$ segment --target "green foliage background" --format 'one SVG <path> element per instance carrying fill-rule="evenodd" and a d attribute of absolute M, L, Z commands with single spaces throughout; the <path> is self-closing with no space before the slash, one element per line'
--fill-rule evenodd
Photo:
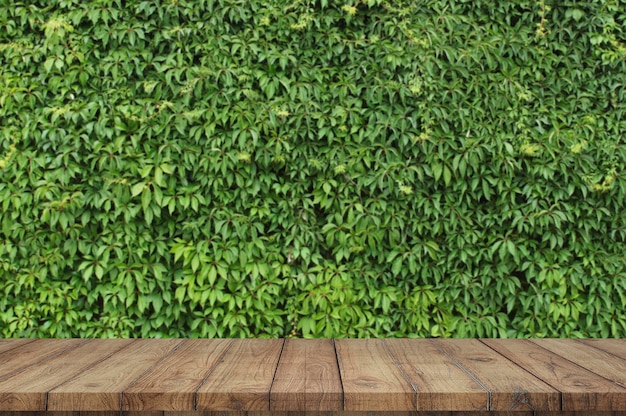
<path fill-rule="evenodd" d="M 30 1 L 0 0 L 0 336 L 11 336 L 353 337 L 440 336 L 473 337 L 568 336 L 626 336 L 626 268 L 626 143 L 626 61 L 626 1 L 348 0 L 60 0 Z"/>

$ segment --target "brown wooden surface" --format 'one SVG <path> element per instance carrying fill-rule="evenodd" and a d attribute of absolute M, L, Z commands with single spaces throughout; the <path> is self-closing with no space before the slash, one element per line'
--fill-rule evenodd
<path fill-rule="evenodd" d="M 46 405 L 48 392 L 96 363 L 105 359 L 110 355 L 133 342 L 129 340 L 105 340 L 109 342 L 98 342 L 92 341 L 84 342 L 76 348 L 69 349 L 60 354 L 54 356 L 50 359 L 39 362 L 0 382 L 0 410 L 25 411 L 47 411 Z M 43 356 L 46 352 L 45 345 L 41 344 Z M 15 354 L 16 361 L 20 362 L 20 354 Z"/>
<path fill-rule="evenodd" d="M 533 339 L 532 342 L 554 352 L 586 369 L 614 382 L 623 387 L 626 387 L 626 360 L 615 355 L 591 346 L 579 341 L 563 339 Z"/>
<path fill-rule="evenodd" d="M 168 410 L 174 411 L 195 410 L 195 394 L 198 388 L 208 376 L 231 345 L 232 340 L 217 339 L 213 340 L 205 339 L 193 339 L 187 341 L 149 372 L 123 391 L 123 400 L 122 405 L 124 411 Z"/>
<path fill-rule="evenodd" d="M 0 354 L 14 349 L 26 344 L 36 341 L 35 339 L 0 339 Z"/>
<path fill-rule="evenodd" d="M 385 339 L 384 343 L 400 368 L 417 391 L 417 410 L 424 409 L 431 411 L 445 410 L 462 411 L 468 411 L 487 410 L 488 398 L 488 392 L 445 354 L 437 348 L 431 340 Z"/>
<path fill-rule="evenodd" d="M 416 390 L 394 361 L 385 346 L 383 340 L 377 339 L 339 339 L 335 341 L 338 360 L 344 392 L 344 410 L 351 411 L 363 411 L 367 410 L 382 411 L 403 411 L 416 409 Z"/>
<path fill-rule="evenodd" d="M 9 348 L 10 343 L 5 342 L 4 345 L 6 349 L 0 356 L 0 380 L 3 380 L 33 365 L 43 361 L 70 349 L 75 348 L 88 341 L 87 340 L 57 339 L 53 340 L 38 340 L 27 343 L 19 342 L 22 340 L 16 340 L 15 344 L 16 348 Z M 19 360 L 14 359 L 19 356 Z"/>
<path fill-rule="evenodd" d="M 610 411 L 622 409 L 626 409 L 626 389 L 566 359 L 527 340 L 483 340 L 487 345 L 558 390 L 562 393 L 563 410 L 574 411 L 586 411 L 593 410 Z"/>
<path fill-rule="evenodd" d="M 594 411 L 579 412 L 569 411 L 562 412 L 526 411 L 464 411 L 456 412 L 434 411 L 410 411 L 398 412 L 390 411 L 386 412 L 382 411 L 359 412 L 355 411 L 269 411 L 162 411 L 116 412 L 112 411 L 62 412 L 22 412 L 0 411 L 0 416 L 40 416 L 44 415 L 51 416 L 552 416 L 556 415 L 563 416 L 626 416 L 626 412 Z"/>
<path fill-rule="evenodd" d="M 52 416 L 109 416 L 124 411 L 123 416 L 257 416 L 286 415 L 400 416 L 409 415 L 454 416 L 488 414 L 492 415 L 543 416 L 557 412 L 563 416 L 608 415 L 626 416 L 626 340 L 570 340 L 548 339 L 514 340 L 378 339 L 344 340 L 258 340 L 43 340 L 0 340 L 0 416 L 7 416 L 7 412 L 21 412 L 18 416 L 34 416 L 43 411 Z"/>
<path fill-rule="evenodd" d="M 578 340 L 578 341 L 604 351 L 621 358 L 626 360 L 626 339 L 585 339 L 583 340 Z"/>
<path fill-rule="evenodd" d="M 269 410 L 270 391 L 283 345 L 283 340 L 271 339 L 236 339 L 224 356 L 222 361 L 217 365 L 205 382 L 197 391 L 196 400 L 196 409 L 201 410 Z"/>
<path fill-rule="evenodd" d="M 75 377 L 53 389 L 48 394 L 48 410 L 55 411 L 68 411 L 72 410 L 85 411 L 96 411 L 119 410 L 123 390 L 166 356 L 173 351 L 173 349 L 184 341 L 171 339 L 156 339 L 152 340 L 140 339 L 133 342 L 113 355 L 91 367 Z"/>
<path fill-rule="evenodd" d="M 437 345 L 452 359 L 459 365 L 474 379 L 489 391 L 489 404 L 487 410 L 504 411 L 542 410 L 549 411 L 557 411 L 561 409 L 560 396 L 559 392 L 534 376 L 477 340 L 459 339 L 444 339 L 432 341 Z"/>
<path fill-rule="evenodd" d="M 78 412 L 0 412 L 0 416 L 40 416 L 44 414 L 50 416 L 552 416 L 556 414 L 560 416 L 626 416 L 626 412 L 609 412 L 605 411 L 591 412 L 577 412 L 569 411 L 556 413 L 552 412 L 512 411 L 464 411 L 456 412 L 434 411 L 408 411 L 400 412 L 390 411 L 386 412 L 382 411 L 359 412 L 354 411 L 270 411 L 172 411 L 158 412 L 154 411 L 124 412 L 123 413 L 110 411 Z"/>
<path fill-rule="evenodd" d="M 292 339 L 285 342 L 271 390 L 270 401 L 270 407 L 272 411 L 338 411 L 343 409 L 343 393 L 340 376 L 338 369 L 334 341 L 329 339 L 318 339 L 314 340 Z"/>

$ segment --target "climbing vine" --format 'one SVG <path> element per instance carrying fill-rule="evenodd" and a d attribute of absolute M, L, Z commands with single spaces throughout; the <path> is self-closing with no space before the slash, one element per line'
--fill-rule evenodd
<path fill-rule="evenodd" d="M 626 177 L 625 173 L 626 3 L 622 0 L 415 1 L 397 0 L 61 0 L 0 2 L 0 335 L 48 337 L 253 337 L 419 337 L 624 336 L 626 293 Z"/>

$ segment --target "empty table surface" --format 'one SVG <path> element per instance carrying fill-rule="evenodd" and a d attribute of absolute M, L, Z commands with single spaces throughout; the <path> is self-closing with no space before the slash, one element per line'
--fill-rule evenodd
<path fill-rule="evenodd" d="M 567 412 L 626 412 L 626 339 L 571 340 L 563 339 L 502 340 L 496 339 L 125 339 L 0 339 L 0 411 L 94 411 L 127 412 L 142 411 L 317 412 L 417 411 L 424 412 Z"/>

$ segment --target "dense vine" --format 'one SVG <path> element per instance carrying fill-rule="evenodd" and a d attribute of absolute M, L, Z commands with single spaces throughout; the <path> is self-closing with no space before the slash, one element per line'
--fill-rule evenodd
<path fill-rule="evenodd" d="M 626 176 L 625 172 L 626 4 L 623 0 L 546 1 L 226 0 L 65 0 L 31 1 L 0 0 L 0 332 L 2 336 L 368 337 L 373 336 L 625 336 L 626 320 L 620 309 L 626 302 Z"/>

